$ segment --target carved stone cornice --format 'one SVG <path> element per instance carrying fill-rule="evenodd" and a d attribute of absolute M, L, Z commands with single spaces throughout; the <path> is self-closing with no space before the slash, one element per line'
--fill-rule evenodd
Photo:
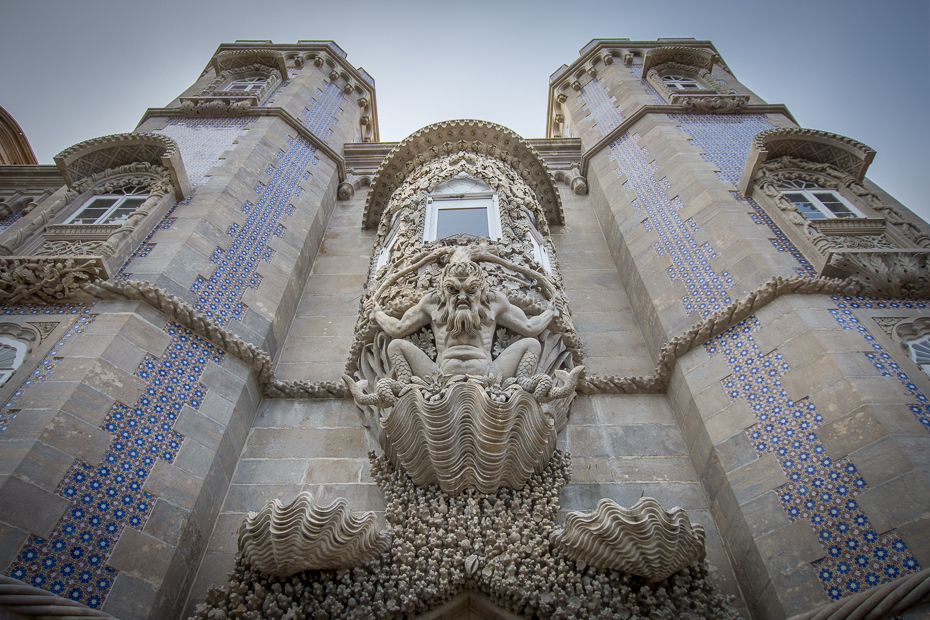
<path fill-rule="evenodd" d="M 218 75 L 226 71 L 252 67 L 256 65 L 262 65 L 277 71 L 282 81 L 288 78 L 285 58 L 281 51 L 270 49 L 245 49 L 243 50 L 228 50 L 217 53 L 210 61 Z"/>
<path fill-rule="evenodd" d="M 382 162 L 372 179 L 372 188 L 367 197 L 363 217 L 363 227 L 368 228 L 376 227 L 393 193 L 403 182 L 407 175 L 417 167 L 431 160 L 457 152 L 471 152 L 483 154 L 499 159 L 518 172 L 534 192 L 550 224 L 562 224 L 564 220 L 560 196 L 555 186 L 555 181 L 545 162 L 536 150 L 521 137 L 510 129 L 490 122 L 466 119 L 460 119 L 433 124 L 419 130 L 400 142 Z"/>
<path fill-rule="evenodd" d="M 853 177 L 856 181 L 861 182 L 876 152 L 869 147 L 853 139 L 825 131 L 796 127 L 786 127 L 766 130 L 756 135 L 751 143 L 749 153 L 738 186 L 740 193 L 746 197 L 752 196 L 754 180 L 760 168 L 765 162 L 785 157 L 820 164 L 827 164 Z"/>
<path fill-rule="evenodd" d="M 169 171 L 176 198 L 181 201 L 191 193 L 191 186 L 177 144 L 168 136 L 158 133 L 127 133 L 105 136 L 85 141 L 72 146 L 56 155 L 54 159 L 67 185 L 71 187 L 83 179 L 105 171 L 138 162 L 142 162 L 163 167 Z"/>
<path fill-rule="evenodd" d="M 581 159 L 581 174 L 587 176 L 588 165 L 593 158 L 612 143 L 631 130 L 641 120 L 650 114 L 679 114 L 696 113 L 695 109 L 686 105 L 680 103 L 665 105 L 645 105 L 624 111 L 626 115 L 623 121 L 600 139 L 590 148 L 585 151 Z M 732 111 L 745 114 L 781 114 L 794 122 L 794 119 L 787 107 L 781 104 L 751 104 L 747 103 Z M 729 113 L 721 110 L 708 110 L 702 113 Z"/>
<path fill-rule="evenodd" d="M 667 63 L 677 63 L 711 71 L 715 62 L 719 61 L 719 56 L 714 51 L 704 48 L 699 48 L 679 46 L 668 46 L 650 49 L 644 54 L 642 75 L 647 75 L 651 68 Z"/>
<path fill-rule="evenodd" d="M 336 167 L 340 182 L 346 177 L 346 167 L 344 158 L 319 137 L 308 129 L 295 117 L 285 109 L 278 107 L 263 107 L 251 106 L 235 116 L 250 117 L 259 117 L 263 116 L 276 117 L 282 120 L 294 131 L 309 142 L 334 163 Z M 182 118 L 188 115 L 179 108 L 149 108 L 145 113 L 139 123 L 141 125 L 151 118 Z M 203 116 L 207 116 L 205 109 Z"/>
<path fill-rule="evenodd" d="M 188 117 L 231 117 L 242 116 L 245 111 L 255 103 L 254 98 L 222 97 L 194 97 L 190 98 L 182 98 L 179 109 Z"/>

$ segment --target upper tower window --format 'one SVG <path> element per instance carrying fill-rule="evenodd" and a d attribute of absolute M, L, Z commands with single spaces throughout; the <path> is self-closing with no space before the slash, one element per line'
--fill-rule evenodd
<path fill-rule="evenodd" d="M 839 195 L 836 191 L 822 186 L 812 181 L 801 179 L 793 179 L 784 181 L 778 184 L 777 188 L 786 199 L 807 219 L 855 218 L 865 217 L 859 210 Z"/>
<path fill-rule="evenodd" d="M 255 92 L 261 91 L 264 86 L 266 81 L 265 77 L 246 77 L 236 79 L 228 83 L 222 90 L 225 91 L 232 91 Z"/>
<path fill-rule="evenodd" d="M 695 79 L 679 75 L 665 75 L 661 79 L 670 90 L 682 90 L 701 89 L 702 87 Z"/>
<path fill-rule="evenodd" d="M 148 188 L 135 185 L 131 185 L 114 190 L 110 193 L 93 197 L 85 203 L 83 207 L 65 221 L 65 223 L 80 224 L 121 224 L 128 218 L 130 214 L 138 210 L 149 196 Z"/>
<path fill-rule="evenodd" d="M 464 173 L 460 174 L 435 188 L 427 198 L 426 219 L 424 229 L 424 241 L 428 241 L 461 234 L 490 237 L 498 240 L 501 236 L 501 224 L 497 196 L 490 186 Z"/>

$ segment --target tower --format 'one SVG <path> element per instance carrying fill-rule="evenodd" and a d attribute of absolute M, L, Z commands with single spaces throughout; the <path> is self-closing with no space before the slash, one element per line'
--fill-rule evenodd
<path fill-rule="evenodd" d="M 242 605 L 267 615 L 310 609 L 336 617 L 405 614 L 433 617 L 597 617 L 598 613 L 727 615 L 721 594 L 746 618 L 789 618 L 857 595 L 892 606 L 891 588 L 915 591 L 930 564 L 927 411 L 927 225 L 864 177 L 875 151 L 850 138 L 798 126 L 788 109 L 750 93 L 708 40 L 592 40 L 573 62 L 550 75 L 546 138 L 527 138 L 486 120 L 452 120 L 427 126 L 397 143 L 380 143 L 374 80 L 331 41 L 243 41 L 220 45 L 195 84 L 165 107 L 148 109 L 133 133 L 93 138 L 60 152 L 53 166 L 0 166 L 0 194 L 8 211 L 0 229 L 0 360 L 0 454 L 0 566 L 8 577 L 119 618 L 174 618 Z"/>

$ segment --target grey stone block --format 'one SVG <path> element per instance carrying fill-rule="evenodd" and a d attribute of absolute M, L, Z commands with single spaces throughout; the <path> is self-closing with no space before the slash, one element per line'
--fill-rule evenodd
<path fill-rule="evenodd" d="M 40 441 L 36 441 L 18 464 L 14 473 L 22 481 L 33 484 L 49 492 L 54 492 L 58 484 L 71 466 L 74 461 L 74 457 Z"/>
<path fill-rule="evenodd" d="M 366 467 L 366 459 L 312 459 L 308 461 L 302 482 L 306 484 L 319 484 L 356 483 L 360 481 L 362 472 Z"/>
<path fill-rule="evenodd" d="M 824 557 L 825 553 L 818 540 L 808 520 L 804 519 L 800 519 L 765 535 L 756 537 L 755 541 L 768 569 L 770 575 L 788 573 L 800 566 L 807 565 Z"/>
<path fill-rule="evenodd" d="M 616 426 L 600 428 L 600 432 L 606 434 L 611 450 L 611 456 L 639 455 L 644 456 L 662 456 L 687 455 L 687 449 L 679 429 L 674 426 L 642 425 L 632 425 L 630 426 Z"/>
<path fill-rule="evenodd" d="M 29 536 L 27 532 L 0 522 L 0 572 L 5 574 L 17 556 L 23 545 Z"/>
<path fill-rule="evenodd" d="M 728 479 L 738 502 L 742 504 L 763 494 L 787 483 L 787 479 L 773 454 L 766 454 L 749 464 L 728 472 Z"/>
<path fill-rule="evenodd" d="M 124 527 L 108 561 L 108 565 L 122 572 L 144 580 L 159 588 L 166 577 L 175 552 L 176 548 L 154 537 L 129 527 Z"/>
<path fill-rule="evenodd" d="M 858 472 L 870 487 L 874 487 L 911 470 L 913 466 L 897 446 L 896 438 L 887 435 L 874 442 L 856 450 L 849 455 L 849 459 L 855 466 Z"/>
<path fill-rule="evenodd" d="M 870 408 L 863 407 L 848 415 L 825 424 L 817 429 L 817 437 L 823 445 L 827 453 L 834 461 L 839 460 L 862 447 L 872 444 L 888 434 L 887 432 L 878 420 L 873 416 Z"/>
<path fill-rule="evenodd" d="M 188 405 L 184 405 L 173 428 L 187 438 L 192 439 L 213 450 L 217 448 L 225 431 L 224 427 L 199 411 L 192 408 Z"/>
<path fill-rule="evenodd" d="M 190 516 L 190 511 L 161 498 L 157 498 L 151 513 L 147 520 L 143 529 L 144 533 L 157 539 L 169 545 L 177 547 L 181 538 L 184 529 Z"/>
<path fill-rule="evenodd" d="M 302 489 L 302 485 L 260 484 L 231 484 L 223 508 L 224 512 L 240 513 L 257 512 L 267 503 L 275 499 L 279 500 L 286 504 L 294 500 Z"/>
<path fill-rule="evenodd" d="M 877 533 L 882 534 L 903 524 L 922 518 L 930 513 L 930 488 L 920 475 L 914 470 L 864 491 L 855 498 Z"/>
<path fill-rule="evenodd" d="M 912 521 L 897 526 L 897 532 L 907 546 L 908 550 L 922 567 L 930 566 L 930 515 L 925 515 Z"/>
<path fill-rule="evenodd" d="M 732 436 L 715 446 L 716 451 L 720 458 L 721 464 L 727 473 L 751 463 L 759 458 L 748 436 L 744 431 Z"/>
<path fill-rule="evenodd" d="M 0 489 L 0 521 L 13 527 L 47 539 L 51 534 L 60 519 L 70 506 L 69 501 L 37 486 L 21 480 L 15 476 L 10 476 Z"/>
<path fill-rule="evenodd" d="M 663 456 L 661 457 L 633 457 L 611 458 L 609 464 L 613 479 L 619 482 L 680 482 L 693 483 L 698 481 L 690 459 L 682 456 Z M 580 460 L 573 456 L 573 481 L 582 482 L 574 477 L 579 468 L 576 464 Z"/>
<path fill-rule="evenodd" d="M 761 537 L 788 526 L 790 522 L 778 495 L 775 491 L 770 491 L 746 503 L 741 506 L 744 519 L 753 537 Z"/>
<path fill-rule="evenodd" d="M 66 412 L 62 411 L 47 425 L 40 438 L 44 442 L 80 460 L 90 464 L 96 464 L 100 462 L 113 439 L 113 435 Z"/>
<path fill-rule="evenodd" d="M 127 573 L 118 573 L 101 610 L 121 620 L 146 620 L 150 618 L 149 613 L 158 598 L 158 588 L 151 583 Z"/>
<path fill-rule="evenodd" d="M 810 611 L 831 602 L 819 580 L 815 570 L 810 564 L 802 564 L 788 571 L 772 575 L 772 586 L 777 594 L 779 602 L 784 610 L 786 615 L 790 617 Z"/>
<path fill-rule="evenodd" d="M 197 478 L 205 478 L 214 461 L 215 451 L 208 448 L 196 441 L 190 438 L 185 438 L 174 460 L 174 465 L 180 469 L 189 473 Z"/>
<path fill-rule="evenodd" d="M 307 465 L 307 459 L 242 459 L 239 463 L 232 481 L 235 484 L 273 484 L 300 485 L 304 480 L 304 476 Z"/>
<path fill-rule="evenodd" d="M 677 423 L 665 395 L 641 394 L 643 395 L 599 395 L 591 397 L 597 410 L 599 423 L 606 425 L 621 425 L 650 424 L 671 425 Z"/>
<path fill-rule="evenodd" d="M 368 453 L 368 444 L 362 429 L 337 428 L 333 429 L 271 429 L 257 428 L 251 433 L 242 458 L 317 458 L 321 457 L 352 458 L 363 456 Z"/>
<path fill-rule="evenodd" d="M 203 481 L 189 473 L 158 458 L 143 486 L 144 490 L 156 496 L 177 504 L 189 510 L 193 508 L 202 485 Z"/>

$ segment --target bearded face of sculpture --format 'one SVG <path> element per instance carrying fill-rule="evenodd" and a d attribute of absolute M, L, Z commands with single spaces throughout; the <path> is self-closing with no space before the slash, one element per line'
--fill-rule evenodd
<path fill-rule="evenodd" d="M 443 274 L 440 301 L 438 309 L 440 313 L 439 321 L 444 324 L 454 339 L 463 335 L 473 338 L 478 336 L 483 322 L 488 319 L 490 309 L 487 286 L 480 268 L 474 263 L 455 262 L 447 266 Z"/>

